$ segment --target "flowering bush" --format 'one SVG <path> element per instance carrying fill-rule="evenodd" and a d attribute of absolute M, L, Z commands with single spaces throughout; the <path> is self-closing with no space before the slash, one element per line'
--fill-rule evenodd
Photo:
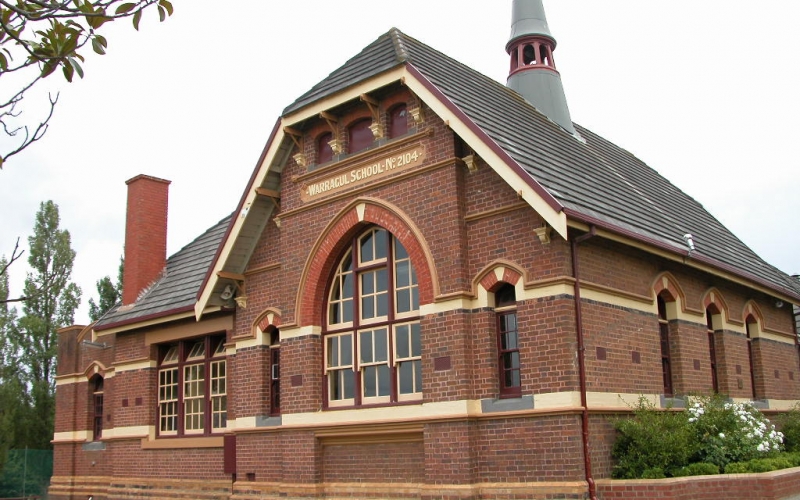
<path fill-rule="evenodd" d="M 644 398 L 640 398 L 634 409 L 634 418 L 619 419 L 616 423 L 618 434 L 612 453 L 617 462 L 612 473 L 617 478 L 648 478 L 718 473 L 731 463 L 744 462 L 771 457 L 782 449 L 783 435 L 751 404 L 729 402 L 718 396 L 708 397 L 696 397 L 688 399 L 686 411 L 663 411 Z"/>
<path fill-rule="evenodd" d="M 708 397 L 692 398 L 689 403 L 686 414 L 695 435 L 697 449 L 692 461 L 712 463 L 723 469 L 728 463 L 746 461 L 782 451 L 783 435 L 751 404 L 727 402 L 720 397 Z"/>

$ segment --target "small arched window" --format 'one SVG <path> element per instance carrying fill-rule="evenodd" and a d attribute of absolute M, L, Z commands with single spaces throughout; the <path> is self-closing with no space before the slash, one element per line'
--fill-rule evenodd
<path fill-rule="evenodd" d="M 331 132 L 327 132 L 319 136 L 317 140 L 317 164 L 320 165 L 329 162 L 333 159 L 333 152 L 331 147 L 329 143 L 333 140 L 333 136 Z"/>
<path fill-rule="evenodd" d="M 665 396 L 673 396 L 674 393 L 671 360 L 670 329 L 669 320 L 674 318 L 668 318 L 667 305 L 667 301 L 674 302 L 665 294 L 661 294 L 657 297 L 658 313 L 658 317 L 660 340 L 662 367 L 663 388 Z"/>
<path fill-rule="evenodd" d="M 392 108 L 389 115 L 389 138 L 400 137 L 408 132 L 408 116 L 406 104 L 401 104 Z"/>
<path fill-rule="evenodd" d="M 349 153 L 355 153 L 371 146 L 375 140 L 370 126 L 372 122 L 368 117 L 355 122 L 348 128 L 349 140 Z"/>
<path fill-rule="evenodd" d="M 274 416 L 280 415 L 280 351 L 280 337 L 279 330 L 272 325 L 269 332 L 270 334 L 270 414 Z"/>
<path fill-rule="evenodd" d="M 505 283 L 495 293 L 495 308 L 497 327 L 497 343 L 500 397 L 519 397 L 521 393 L 520 352 L 515 289 L 513 285 Z"/>
<path fill-rule="evenodd" d="M 759 326 L 756 319 L 753 315 L 749 315 L 745 321 L 749 367 L 752 392 L 752 399 L 758 399 L 761 397 L 760 392 L 757 388 L 756 381 L 756 372 L 754 364 L 754 358 L 753 339 L 756 337 L 759 330 Z"/>
<path fill-rule="evenodd" d="M 93 440 L 98 440 L 102 437 L 104 410 L 104 379 L 99 375 L 95 375 L 90 381 L 92 412 L 92 422 Z"/>
<path fill-rule="evenodd" d="M 709 357 L 711 366 L 712 388 L 715 394 L 719 392 L 719 385 L 717 365 L 716 346 L 714 331 L 715 333 L 715 323 L 719 322 L 719 313 L 716 307 L 712 304 L 706 309 L 707 331 L 709 353 Z"/>

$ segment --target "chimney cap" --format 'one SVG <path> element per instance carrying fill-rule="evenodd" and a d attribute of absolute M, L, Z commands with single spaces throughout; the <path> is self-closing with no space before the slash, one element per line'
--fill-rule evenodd
<path fill-rule="evenodd" d="M 149 180 L 155 182 L 159 182 L 164 183 L 168 185 L 172 182 L 169 180 L 143 174 L 140 174 L 124 182 L 126 185 L 130 185 L 130 184 L 139 180 Z"/>
<path fill-rule="evenodd" d="M 528 36 L 540 36 L 545 37 L 551 40 L 555 49 L 556 41 L 549 29 L 543 5 L 541 0 L 513 0 L 512 7 L 512 20 L 511 33 L 506 48 L 507 51 L 513 43 L 520 38 Z"/>

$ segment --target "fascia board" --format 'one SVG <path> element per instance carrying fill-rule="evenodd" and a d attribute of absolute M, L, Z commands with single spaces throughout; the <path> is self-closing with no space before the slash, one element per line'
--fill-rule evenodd
<path fill-rule="evenodd" d="M 243 213 L 244 207 L 252 206 L 257 195 L 255 188 L 261 184 L 265 178 L 285 136 L 283 129 L 283 120 L 279 120 L 270 142 L 265 146 L 265 151 L 244 193 L 237 210 L 233 218 L 229 229 L 208 274 L 194 307 L 195 318 L 199 321 L 208 304 L 213 290 L 219 281 L 218 272 L 223 269 L 239 235 L 248 217 L 253 216 L 251 212 Z"/>

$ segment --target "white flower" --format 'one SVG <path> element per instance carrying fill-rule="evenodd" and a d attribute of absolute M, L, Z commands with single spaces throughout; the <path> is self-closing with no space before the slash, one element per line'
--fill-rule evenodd
<path fill-rule="evenodd" d="M 719 433 L 719 438 L 723 439 L 725 438 L 725 434 L 723 433 Z"/>

